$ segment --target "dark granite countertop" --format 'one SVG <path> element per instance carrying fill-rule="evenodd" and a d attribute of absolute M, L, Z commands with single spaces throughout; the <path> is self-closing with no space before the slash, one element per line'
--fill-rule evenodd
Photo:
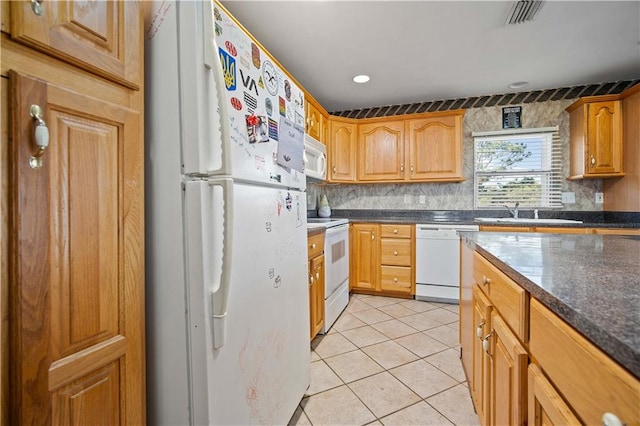
<path fill-rule="evenodd" d="M 461 232 L 463 242 L 476 250 L 545 305 L 636 376 L 640 378 L 640 236 L 630 236 L 563 234 Z"/>
<path fill-rule="evenodd" d="M 553 224 L 536 222 L 533 218 L 533 211 L 525 210 L 520 211 L 520 218 L 530 218 L 531 222 L 507 223 L 480 222 L 473 220 L 477 217 L 486 217 L 503 218 L 508 216 L 507 211 L 497 210 L 350 210 L 339 210 L 333 209 L 332 217 L 346 218 L 353 222 L 399 223 L 416 224 L 469 224 L 493 226 L 521 227 L 526 226 L 557 227 L 598 228 L 640 228 L 640 213 L 636 212 L 570 211 L 540 211 L 538 216 L 542 219 L 566 219 L 583 221 L 581 223 L 557 223 Z M 315 216 L 315 211 L 310 210 L 307 215 L 311 217 Z"/>

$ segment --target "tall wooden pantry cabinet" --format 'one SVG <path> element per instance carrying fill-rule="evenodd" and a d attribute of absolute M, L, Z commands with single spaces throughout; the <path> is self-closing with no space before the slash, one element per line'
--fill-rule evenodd
<path fill-rule="evenodd" d="M 2 136 L 0 169 L 2 210 L 0 296 L 2 309 L 0 382 L 2 387 L 1 424 L 145 424 L 144 310 L 143 39 L 141 4 L 133 1 L 16 1 L 1 3 Z"/>

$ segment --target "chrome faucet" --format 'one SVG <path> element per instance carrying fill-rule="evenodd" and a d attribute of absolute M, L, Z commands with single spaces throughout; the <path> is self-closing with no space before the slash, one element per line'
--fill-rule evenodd
<path fill-rule="evenodd" d="M 514 208 L 515 209 L 511 209 L 506 205 L 504 205 L 504 208 L 506 208 L 512 216 L 514 218 L 518 218 L 518 212 L 519 202 L 516 202 Z"/>

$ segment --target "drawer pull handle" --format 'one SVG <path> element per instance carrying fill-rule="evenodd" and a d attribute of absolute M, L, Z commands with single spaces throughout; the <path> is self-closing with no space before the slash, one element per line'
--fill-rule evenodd
<path fill-rule="evenodd" d="M 494 330 L 490 330 L 492 331 L 484 337 L 482 341 L 482 345 L 483 349 L 487 355 L 491 358 L 492 358 L 492 354 L 489 352 L 490 346 L 489 340 L 494 333 Z"/>
<path fill-rule="evenodd" d="M 396 256 L 398 255 L 398 251 L 397 250 L 393 252 L 393 255 Z"/>
<path fill-rule="evenodd" d="M 483 328 L 485 324 L 485 321 L 483 321 L 477 326 L 476 331 L 476 335 L 481 341 L 483 337 Z"/>
<path fill-rule="evenodd" d="M 311 246 L 312 249 L 315 249 L 316 248 L 316 244 L 314 242 Z"/>
<path fill-rule="evenodd" d="M 396 277 L 394 277 L 393 280 L 394 283 L 397 283 L 398 282 L 398 278 Z"/>
<path fill-rule="evenodd" d="M 397 234 L 398 232 L 397 228 L 396 230 L 395 228 L 393 231 L 394 234 Z"/>
<path fill-rule="evenodd" d="M 623 424 L 620 420 L 615 414 L 608 412 L 607 412 L 603 414 L 602 421 L 603 426 L 623 426 Z"/>
<path fill-rule="evenodd" d="M 482 280 L 482 284 L 485 285 L 487 285 L 491 283 L 491 279 L 485 276 L 483 276 Z"/>

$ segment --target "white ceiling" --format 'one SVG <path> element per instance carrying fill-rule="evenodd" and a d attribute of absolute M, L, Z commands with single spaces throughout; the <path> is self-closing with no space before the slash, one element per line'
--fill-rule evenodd
<path fill-rule="evenodd" d="M 547 1 L 533 22 L 504 26 L 512 1 L 256 1 L 222 0 L 223 4 L 252 34 L 328 111 L 332 111 L 554 88 L 640 78 L 640 1 Z M 371 75 L 370 83 L 358 85 L 352 82 L 352 76 L 362 73 Z M 517 81 L 529 81 L 529 85 L 521 89 L 509 89 L 508 85 Z"/>

